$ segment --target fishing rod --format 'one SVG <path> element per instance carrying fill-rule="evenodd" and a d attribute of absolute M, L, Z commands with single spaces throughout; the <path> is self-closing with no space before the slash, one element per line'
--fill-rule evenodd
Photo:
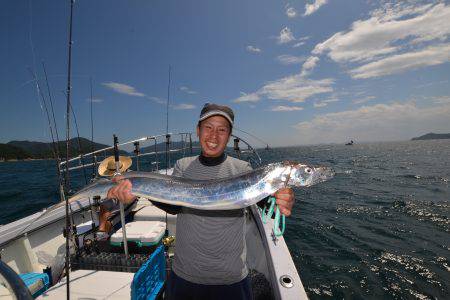
<path fill-rule="evenodd" d="M 170 156 L 169 158 L 170 153 L 169 149 L 170 145 L 169 124 L 169 105 L 170 95 L 171 75 L 171 67 L 169 64 L 169 71 L 167 93 L 167 97 L 166 118 L 166 149 L 165 147 L 166 166 L 165 171 L 166 175 L 167 175 L 170 162 Z M 168 236 L 168 229 L 167 225 L 168 219 L 167 212 L 165 212 L 165 236 Z"/>
<path fill-rule="evenodd" d="M 169 167 L 170 161 L 169 153 L 170 137 L 168 128 L 169 126 L 169 110 L 170 94 L 171 74 L 171 67 L 169 64 L 169 71 L 167 93 L 167 97 L 166 116 L 166 151 L 165 155 L 166 159 L 166 174 L 167 176 L 167 171 Z"/>
<path fill-rule="evenodd" d="M 129 254 L 128 249 L 128 245 L 126 232 L 125 213 L 124 208 L 124 204 L 120 201 L 119 200 L 120 216 L 123 237 L 124 251 L 125 256 L 128 260 Z M 114 155 L 116 171 L 114 175 L 115 176 L 120 175 L 120 163 L 119 156 L 118 143 L 118 139 L 116 135 L 114 133 L 113 137 L 114 143 Z"/>
<path fill-rule="evenodd" d="M 81 142 L 78 126 L 76 117 L 72 104 L 70 104 L 70 108 L 72 112 L 73 117 L 77 135 L 78 149 L 80 154 L 79 154 L 82 165 L 83 163 L 83 156 Z M 85 184 L 88 184 L 87 176 L 85 168 L 82 168 L 85 181 Z"/>
<path fill-rule="evenodd" d="M 38 80 L 36 80 L 36 90 L 39 98 L 39 96 L 40 96 L 42 100 L 41 101 L 37 100 L 41 103 L 41 109 L 43 104 L 49 128 L 52 141 L 52 147 L 50 147 L 52 151 L 54 157 L 57 163 L 58 166 L 59 164 L 59 153 L 57 148 L 55 144 L 54 134 L 53 133 L 53 128 L 50 119 L 50 117 L 46 101 L 45 100 L 45 96 L 44 96 Z M 28 68 L 29 71 L 34 78 L 36 78 L 36 74 L 30 69 L 32 68 Z M 57 171 L 59 170 L 57 166 Z"/>
<path fill-rule="evenodd" d="M 67 84 L 67 94 L 66 117 L 66 162 L 69 160 L 69 150 L 70 128 L 70 123 L 71 81 L 71 69 L 72 47 L 72 34 L 73 16 L 73 12 L 74 0 L 70 0 L 70 10 L 69 29 L 68 52 Z M 64 190 L 62 184 L 60 184 L 60 191 L 61 197 L 65 202 L 65 207 L 66 229 L 65 227 L 66 235 L 66 253 L 65 262 L 66 284 L 66 296 L 67 300 L 71 299 L 70 298 L 70 277 L 69 273 L 70 269 L 70 250 L 69 246 L 70 238 L 70 227 L 71 227 L 69 215 L 69 207 L 68 198 L 65 197 Z M 67 192 L 70 188 L 69 177 L 69 165 L 67 162 L 65 166 L 66 170 L 65 174 L 65 181 Z"/>
<path fill-rule="evenodd" d="M 46 84 L 50 103 L 53 121 L 54 126 L 55 130 L 57 145 L 58 145 L 57 150 L 58 158 L 59 156 L 59 137 L 58 130 L 57 126 L 54 112 L 52 96 L 51 95 L 51 91 L 47 74 L 45 66 L 44 61 L 42 61 L 42 65 L 45 77 Z"/>
<path fill-rule="evenodd" d="M 92 77 L 90 77 L 90 112 L 91 132 L 91 152 L 94 152 L 94 138 L 93 111 L 93 92 L 92 81 Z M 92 172 L 92 178 L 95 178 L 96 176 L 95 165 L 95 158 L 93 154 L 92 156 L 92 167 L 93 165 Z"/>

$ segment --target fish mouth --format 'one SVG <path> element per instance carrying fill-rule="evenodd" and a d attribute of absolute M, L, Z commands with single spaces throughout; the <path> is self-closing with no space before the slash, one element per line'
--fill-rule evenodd
<path fill-rule="evenodd" d="M 314 169 L 315 173 L 314 180 L 312 180 L 316 183 L 327 181 L 335 176 L 335 172 L 332 168 L 328 167 L 318 167 Z"/>

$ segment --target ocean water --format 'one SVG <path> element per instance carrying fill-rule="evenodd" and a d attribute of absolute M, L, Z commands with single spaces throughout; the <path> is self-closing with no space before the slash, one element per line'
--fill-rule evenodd
<path fill-rule="evenodd" d="M 352 146 L 328 145 L 280 148 L 259 151 L 264 163 L 283 160 L 292 160 L 333 167 L 337 173 L 334 179 L 308 189 L 295 189 L 296 201 L 292 216 L 287 219 L 285 238 L 310 299 L 404 299 L 450 299 L 450 140 L 398 142 L 360 144 Z M 4 224 L 33 213 L 58 201 L 55 168 L 53 161 L 0 162 L 0 224 Z M 84 184 L 82 173 L 72 174 L 74 190 Z"/>

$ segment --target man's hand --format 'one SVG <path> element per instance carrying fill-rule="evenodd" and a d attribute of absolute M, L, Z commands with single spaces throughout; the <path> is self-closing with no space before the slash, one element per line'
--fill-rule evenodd
<path fill-rule="evenodd" d="M 109 233 L 111 231 L 112 227 L 112 225 L 109 219 L 112 215 L 111 212 L 106 209 L 104 205 L 100 205 L 99 220 L 99 231 L 105 232 Z"/>
<path fill-rule="evenodd" d="M 112 181 L 116 183 L 118 182 L 118 184 L 110 189 L 107 194 L 107 198 L 112 199 L 116 199 L 125 204 L 128 204 L 134 201 L 136 198 L 131 192 L 132 185 L 130 181 L 126 179 L 125 178 L 124 180 L 122 176 L 117 176 L 112 179 Z"/>
<path fill-rule="evenodd" d="M 295 201 L 294 191 L 290 188 L 282 188 L 275 192 L 274 196 L 276 199 L 276 203 L 279 207 L 280 213 L 286 216 L 290 216 L 291 215 L 291 211 Z"/>

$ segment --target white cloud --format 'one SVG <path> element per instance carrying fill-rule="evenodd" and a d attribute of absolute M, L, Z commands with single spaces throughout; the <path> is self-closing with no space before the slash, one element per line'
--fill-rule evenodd
<path fill-rule="evenodd" d="M 241 92 L 241 96 L 233 101 L 233 102 L 237 103 L 246 102 L 257 102 L 260 100 L 260 96 L 258 94 L 254 93 L 246 94 L 248 93 Z"/>
<path fill-rule="evenodd" d="M 135 88 L 129 85 L 121 83 L 111 82 L 106 82 L 108 83 L 103 83 L 101 84 L 109 88 L 118 93 L 127 95 L 132 96 L 141 97 L 145 97 L 145 94 L 137 91 Z"/>
<path fill-rule="evenodd" d="M 450 43 L 434 46 L 430 46 L 422 50 L 395 55 L 373 62 L 363 65 L 350 71 L 351 76 L 354 78 L 365 78 L 378 77 L 393 74 L 404 72 L 408 70 L 445 63 L 450 61 Z"/>
<path fill-rule="evenodd" d="M 304 16 L 310 15 L 317 11 L 321 6 L 325 5 L 328 1 L 326 0 L 315 0 L 313 3 L 309 4 L 305 4 L 305 11 Z"/>
<path fill-rule="evenodd" d="M 324 102 L 315 102 L 314 104 L 314 108 L 319 108 L 326 107 L 328 104 Z"/>
<path fill-rule="evenodd" d="M 186 86 L 182 86 L 178 89 L 180 89 L 180 91 L 182 91 L 188 94 L 197 94 L 197 92 L 190 89 L 190 88 Z"/>
<path fill-rule="evenodd" d="M 360 104 L 368 102 L 375 99 L 377 97 L 373 96 L 367 96 L 365 97 L 353 100 L 352 103 L 355 104 Z"/>
<path fill-rule="evenodd" d="M 366 20 L 358 20 L 353 23 L 350 30 L 346 32 L 342 31 L 335 34 L 325 41 L 316 45 L 312 53 L 318 55 L 325 53 L 333 60 L 340 63 L 349 62 L 368 61 L 397 52 L 408 46 L 415 45 L 419 42 L 437 40 L 444 40 L 450 35 L 450 27 L 447 22 L 450 18 L 450 6 L 446 6 L 443 2 L 435 5 L 413 6 L 409 5 L 399 4 L 393 9 L 389 7 L 373 12 L 371 17 Z"/>
<path fill-rule="evenodd" d="M 292 75 L 273 81 L 269 82 L 257 91 L 250 94 L 245 94 L 232 101 L 237 103 L 250 101 L 254 102 L 258 101 L 263 97 L 276 100 L 285 100 L 293 102 L 303 102 L 310 97 L 317 94 L 328 93 L 333 91 L 332 85 L 334 84 L 334 80 L 329 78 L 326 79 L 316 80 L 305 79 L 299 75 Z"/>
<path fill-rule="evenodd" d="M 297 43 L 296 43 L 291 47 L 296 48 L 297 48 L 305 44 L 307 42 L 299 42 Z"/>
<path fill-rule="evenodd" d="M 450 104 L 450 95 L 446 95 L 444 96 L 438 96 L 432 97 L 433 102 L 437 104 Z"/>
<path fill-rule="evenodd" d="M 251 45 L 248 45 L 246 48 L 247 51 L 251 53 L 260 53 L 262 50 L 261 49 Z"/>
<path fill-rule="evenodd" d="M 92 101 L 94 103 L 100 103 L 104 101 L 103 99 L 99 98 L 94 98 L 90 99 L 92 98 L 87 98 L 86 100 L 87 102 L 91 102 Z"/>
<path fill-rule="evenodd" d="M 295 40 L 299 41 L 292 46 L 293 48 L 297 48 L 307 43 L 305 42 L 311 37 L 307 36 L 306 37 L 302 37 Z"/>
<path fill-rule="evenodd" d="M 195 105 L 183 103 L 182 104 L 172 105 L 173 109 L 178 110 L 187 110 L 194 109 L 195 107 Z"/>
<path fill-rule="evenodd" d="M 285 106 L 279 105 L 281 106 L 277 106 L 273 107 L 269 110 L 272 110 L 270 111 L 281 112 L 298 111 L 303 110 L 303 107 L 295 106 Z"/>
<path fill-rule="evenodd" d="M 168 102 L 166 101 L 168 100 L 164 99 L 158 97 L 151 96 L 147 97 L 147 98 L 159 104 L 165 104 Z"/>
<path fill-rule="evenodd" d="M 299 64 L 305 61 L 305 57 L 300 56 L 286 55 L 281 55 L 276 58 L 281 64 L 286 65 Z"/>
<path fill-rule="evenodd" d="M 295 8 L 288 6 L 286 8 L 286 14 L 288 17 L 289 18 L 293 18 L 297 16 L 297 10 L 296 12 Z"/>
<path fill-rule="evenodd" d="M 281 79 L 270 82 L 260 89 L 260 93 L 270 99 L 283 100 L 287 100 L 293 102 L 304 102 L 308 98 L 314 95 L 324 93 L 333 92 L 332 84 L 335 82 L 331 79 L 313 80 L 304 79 L 299 75 L 293 75 Z"/>
<path fill-rule="evenodd" d="M 295 38 L 293 34 L 289 28 L 287 27 L 286 27 L 281 30 L 279 35 L 277 39 L 279 44 L 283 44 L 288 43 L 295 40 Z"/>
<path fill-rule="evenodd" d="M 380 104 L 369 106 L 364 106 L 357 109 L 339 112 L 317 115 L 311 120 L 300 122 L 294 126 L 298 131 L 298 133 L 304 143 L 308 144 L 319 143 L 343 143 L 349 139 L 357 141 L 402 140 L 409 139 L 419 134 L 430 132 L 448 131 L 450 127 L 450 104 L 446 104 L 429 107 L 418 107 L 412 102 L 406 103 Z"/>
<path fill-rule="evenodd" d="M 340 100 L 337 98 L 328 98 L 330 99 L 321 100 L 323 101 L 318 101 L 314 103 L 314 108 L 320 108 L 325 107 L 330 103 L 334 102 L 338 102 Z"/>
<path fill-rule="evenodd" d="M 309 75 L 312 71 L 318 62 L 319 60 L 319 58 L 315 56 L 310 56 L 305 62 L 302 67 L 301 74 L 302 77 L 305 77 Z"/>

